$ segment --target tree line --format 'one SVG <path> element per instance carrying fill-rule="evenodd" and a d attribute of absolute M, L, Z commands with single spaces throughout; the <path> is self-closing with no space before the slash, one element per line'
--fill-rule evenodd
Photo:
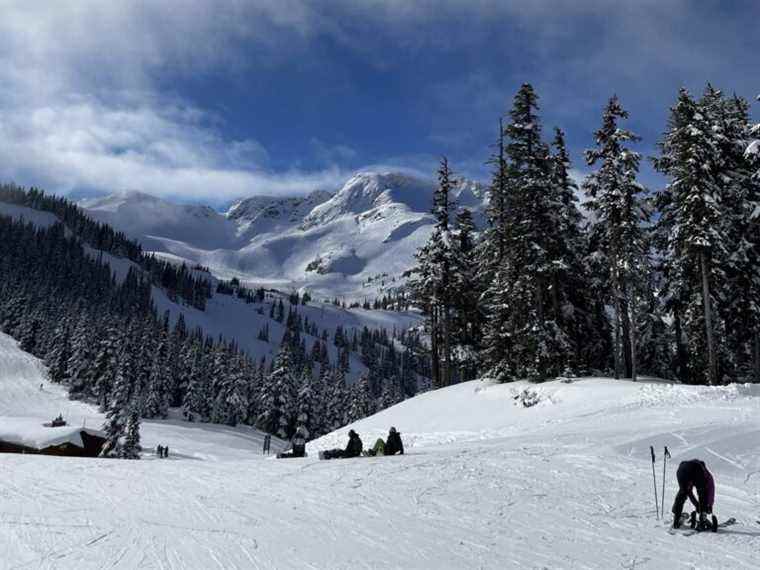
<path fill-rule="evenodd" d="M 629 115 L 615 95 L 606 103 L 593 146 L 584 153 L 589 173 L 579 186 L 573 178 L 563 130 L 555 129 L 550 143 L 543 138 L 537 94 L 529 83 L 519 88 L 507 118 L 501 120 L 493 157 L 486 228 L 475 229 L 470 211 L 457 208 L 450 197 L 454 176 L 445 157 L 441 162 L 432 211 L 437 222 L 429 241 L 418 251 L 409 286 L 413 301 L 425 312 L 434 387 L 483 375 L 501 382 L 521 379 L 544 380 L 564 375 L 607 374 L 635 379 L 644 373 L 696 384 L 760 381 L 760 143 L 752 140 L 760 128 L 751 124 L 747 100 L 725 94 L 709 84 L 699 98 L 681 89 L 651 163 L 667 180 L 662 188 L 646 189 L 638 180 L 642 157 L 632 146 L 641 139 L 624 125 Z"/>
<path fill-rule="evenodd" d="M 421 348 L 414 335 L 389 338 L 386 332 L 363 330 L 354 347 L 371 371 L 357 382 L 346 382 L 351 344 L 346 345 L 342 330 L 333 333 L 335 343 L 343 348 L 339 362 L 330 363 L 325 345 L 329 335 L 325 330 L 307 352 L 304 332 L 316 332 L 314 325 L 303 321 L 294 307 L 289 306 L 284 337 L 275 360 L 254 359 L 231 340 L 210 337 L 200 328 L 189 330 L 181 313 L 173 324 L 168 314 L 158 315 L 152 300 L 153 276 L 136 265 L 119 281 L 104 258 L 85 246 L 81 239 L 60 222 L 45 229 L 0 215 L 0 330 L 19 340 L 22 349 L 45 360 L 52 380 L 68 387 L 70 397 L 95 402 L 107 417 L 104 427 L 107 437 L 104 455 L 128 458 L 138 458 L 140 418 L 167 418 L 171 407 L 180 410 L 186 420 L 255 426 L 287 438 L 302 424 L 314 438 L 417 392 L 416 371 L 422 368 L 413 354 Z M 411 347 L 399 356 L 396 343 L 408 343 Z"/>
<path fill-rule="evenodd" d="M 145 254 L 137 242 L 128 238 L 124 233 L 116 231 L 109 225 L 92 220 L 75 204 L 65 198 L 48 195 L 43 191 L 36 188 L 25 189 L 13 184 L 0 185 L 0 201 L 51 213 L 82 241 L 98 251 L 108 253 L 120 258 L 125 258 L 140 266 L 151 278 L 154 283 L 164 289 L 171 300 L 175 302 L 181 299 L 191 306 L 204 311 L 206 302 L 213 295 L 210 281 L 205 275 L 197 277 L 193 271 L 208 274 L 208 269 L 198 266 L 192 270 L 183 263 L 178 265 L 161 260 L 152 255 Z"/>

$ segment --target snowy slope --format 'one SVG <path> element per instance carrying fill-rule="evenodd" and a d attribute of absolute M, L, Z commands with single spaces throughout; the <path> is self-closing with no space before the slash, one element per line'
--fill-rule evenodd
<path fill-rule="evenodd" d="M 60 434 L 58 429 L 42 428 L 42 424 L 61 414 L 72 428 L 85 428 L 99 430 L 105 418 L 94 406 L 83 402 L 69 400 L 65 389 L 61 385 L 50 383 L 45 365 L 35 357 L 20 350 L 15 340 L 0 332 L 0 440 L 4 434 L 25 437 L 32 443 L 43 443 L 52 444 L 58 441 L 49 434 Z M 143 446 L 147 449 L 153 449 L 159 443 L 168 444 L 175 454 L 197 459 L 220 459 L 231 456 L 236 458 L 240 452 L 252 453 L 260 451 L 263 438 L 262 433 L 248 427 L 232 428 L 218 425 L 191 423 L 171 420 L 163 421 L 144 420 L 141 432 Z M 280 448 L 281 444 L 276 438 L 272 446 Z M 0 455 L 4 460 L 12 456 Z M 22 428 L 28 431 L 18 433 Z"/>
<path fill-rule="evenodd" d="M 38 227 L 42 228 L 46 228 L 55 224 L 58 220 L 53 214 L 46 212 L 39 211 L 25 207 L 7 203 L 0 201 L 0 216 L 3 216 L 33 224 Z"/>
<path fill-rule="evenodd" d="M 144 193 L 132 191 L 118 193 L 102 198 L 84 200 L 79 205 L 94 218 L 115 227 L 130 236 L 139 237 L 145 249 L 160 248 L 162 239 L 169 236 L 174 240 L 193 242 L 202 236 L 203 243 L 210 249 L 229 247 L 233 247 L 236 242 L 235 228 L 224 216 L 205 206 L 174 204 Z"/>
<path fill-rule="evenodd" d="M 121 461 L 8 455 L 0 457 L 0 569 L 20 568 L 331 569 L 404 568 L 585 569 L 644 568 L 753 569 L 760 565 L 760 456 L 760 386 L 695 387 L 584 378 L 571 384 L 549 383 L 535 388 L 542 402 L 526 410 L 512 398 L 528 384 L 496 386 L 473 382 L 419 396 L 353 425 L 367 441 L 393 424 L 403 432 L 408 454 L 402 457 L 318 461 L 312 452 L 344 441 L 344 430 L 311 443 L 309 458 L 298 460 L 264 459 L 257 451 L 255 433 L 220 427 L 152 422 L 144 423 L 143 440 L 151 446 L 161 442 L 181 454 L 170 460 Z M 648 445 L 669 445 L 675 458 L 667 469 L 666 504 L 673 500 L 675 465 L 680 458 L 703 457 L 717 477 L 717 515 L 738 517 L 739 524 L 720 533 L 688 537 L 669 534 L 666 522 L 655 520 Z M 51 385 L 39 392 L 39 370 L 20 374 L 0 368 L 0 421 L 12 410 L 56 409 L 61 400 L 51 404 L 43 398 L 64 398 Z M 15 344 L 0 335 L 0 360 L 19 357 Z"/>
<path fill-rule="evenodd" d="M 315 296 L 324 298 L 343 297 L 349 300 L 372 298 L 401 284 L 401 274 L 412 265 L 414 252 L 429 238 L 433 221 L 430 212 L 434 182 L 394 172 L 363 172 L 352 177 L 334 195 L 321 190 L 299 198 L 254 197 L 235 203 L 224 217 L 200 206 L 181 206 L 135 192 L 80 203 L 91 216 L 108 223 L 140 241 L 147 250 L 209 267 L 215 275 L 225 278 L 237 277 L 250 284 L 290 290 L 308 289 Z M 485 199 L 484 189 L 475 182 L 462 181 L 456 184 L 453 196 L 461 206 L 473 209 L 477 221 L 482 221 Z"/>
<path fill-rule="evenodd" d="M 256 358 L 266 357 L 270 361 L 277 352 L 284 332 L 283 325 L 269 318 L 271 304 L 283 297 L 286 313 L 289 308 L 286 294 L 269 296 L 264 303 L 248 304 L 236 297 L 218 294 L 208 301 L 205 311 L 171 301 L 161 289 L 153 286 L 153 299 L 159 315 L 170 312 L 172 325 L 182 313 L 189 328 L 201 327 L 208 336 L 235 339 L 240 347 Z M 339 324 L 349 334 L 365 326 L 372 329 L 404 330 L 419 324 L 420 318 L 419 313 L 375 310 L 345 309 L 326 303 L 314 301 L 307 305 L 300 305 L 296 308 L 301 315 L 331 335 Z M 0 215 L 26 220 L 40 227 L 48 227 L 58 220 L 50 213 L 0 202 Z M 103 212 L 133 212 L 146 195 L 136 193 L 129 193 L 97 201 L 98 207 Z M 137 268 L 133 262 L 85 246 L 93 258 L 100 258 L 108 262 L 117 279 L 124 280 L 130 268 Z M 347 378 L 351 382 L 367 370 L 355 353 L 351 355 L 351 370 Z M 189 212 L 200 219 L 221 219 L 228 224 L 227 219 L 215 214 L 209 218 L 203 218 L 204 208 L 177 206 L 173 213 Z M 270 330 L 270 342 L 258 341 L 257 334 L 267 325 Z M 150 197 L 150 203 L 156 202 L 156 212 L 176 206 Z M 337 348 L 331 343 L 327 343 L 328 351 L 332 362 L 336 362 L 338 357 Z M 305 333 L 305 339 L 309 350 L 316 339 Z M 142 223 L 139 216 L 131 215 L 124 219 L 133 220 L 135 224 Z M 215 283 L 215 276 L 202 275 Z M 179 258 L 171 261 L 182 262 Z"/>
<path fill-rule="evenodd" d="M 270 234 L 292 229 L 300 225 L 308 214 L 316 207 L 330 199 L 331 193 L 319 190 L 303 197 L 279 198 L 267 196 L 257 196 L 239 201 L 233 204 L 226 214 L 227 218 L 237 224 L 237 233 L 242 240 L 253 239 L 262 234 Z"/>

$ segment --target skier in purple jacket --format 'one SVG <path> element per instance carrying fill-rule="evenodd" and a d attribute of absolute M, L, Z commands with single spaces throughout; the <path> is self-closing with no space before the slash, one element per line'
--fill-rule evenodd
<path fill-rule="evenodd" d="M 688 498 L 695 507 L 700 519 L 700 525 L 704 525 L 707 515 L 712 513 L 715 495 L 715 488 L 714 479 L 703 461 L 694 459 L 680 463 L 677 472 L 677 478 L 679 486 L 679 490 L 675 498 L 672 510 L 674 517 L 673 525 L 675 529 L 680 526 L 684 503 Z M 698 499 L 693 494 L 696 487 Z"/>

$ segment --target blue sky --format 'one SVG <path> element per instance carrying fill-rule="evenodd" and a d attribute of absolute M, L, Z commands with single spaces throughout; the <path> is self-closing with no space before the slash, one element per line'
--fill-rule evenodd
<path fill-rule="evenodd" d="M 95 1 L 33 3 L 11 1 L 0 3 L 0 179 L 76 195 L 134 189 L 164 196 L 219 205 L 242 195 L 303 193 L 316 188 L 335 188 L 357 168 L 403 168 L 432 177 L 438 156 L 445 153 L 459 173 L 476 178 L 487 178 L 486 162 L 499 120 L 521 82 L 532 82 L 540 95 L 547 138 L 554 124 L 566 130 L 576 169 L 583 171 L 582 150 L 592 144 L 601 109 L 611 94 L 617 93 L 632 116 L 628 126 L 645 138 L 638 149 L 652 154 L 679 85 L 699 93 L 707 82 L 752 99 L 760 92 L 760 3 L 751 1 L 636 1 L 625 3 L 597 0 L 512 2 L 508 1 L 300 0 L 115 2 Z M 641 176 L 646 184 L 660 183 L 649 170 Z"/>

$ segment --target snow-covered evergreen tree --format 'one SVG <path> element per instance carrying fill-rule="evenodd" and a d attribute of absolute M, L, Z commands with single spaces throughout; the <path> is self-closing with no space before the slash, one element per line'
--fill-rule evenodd
<path fill-rule="evenodd" d="M 562 241 L 559 219 L 562 213 L 560 190 L 554 183 L 554 170 L 548 147 L 541 139 L 541 127 L 538 115 L 538 97 L 530 84 L 524 84 L 515 96 L 509 122 L 505 128 L 508 141 L 505 152 L 507 159 L 506 192 L 504 196 L 504 225 L 492 234 L 503 241 L 503 256 L 484 295 L 487 314 L 483 353 L 489 376 L 502 381 L 520 378 L 544 379 L 562 373 L 571 347 L 567 333 L 561 328 L 557 312 L 551 302 L 553 277 L 560 265 L 559 255 Z"/>
<path fill-rule="evenodd" d="M 686 340 L 687 371 L 681 371 L 685 380 L 715 384 L 722 381 L 741 360 L 741 352 L 753 353 L 758 327 L 758 284 L 756 227 L 752 217 L 758 194 L 742 149 L 750 127 L 745 103 L 737 99 L 727 99 L 709 84 L 702 98 L 696 102 L 685 89 L 681 90 L 671 112 L 667 130 L 660 144 L 660 156 L 654 161 L 656 168 L 668 177 L 668 185 L 655 196 L 660 215 L 655 231 L 656 242 L 664 257 L 668 309 L 674 313 L 674 322 Z"/>
<path fill-rule="evenodd" d="M 124 441 L 119 452 L 119 456 L 124 459 L 139 459 L 141 450 L 140 439 L 140 407 L 133 402 L 129 407 L 126 417 L 126 424 L 124 429 L 125 433 Z"/>
<path fill-rule="evenodd" d="M 428 241 L 416 254 L 417 265 L 414 270 L 414 277 L 410 280 L 409 285 L 412 295 L 426 315 L 426 325 L 430 334 L 433 386 L 438 387 L 449 385 L 456 376 L 454 368 L 452 339 L 454 315 L 453 287 L 454 281 L 453 239 L 450 231 L 451 193 L 453 182 L 447 159 L 443 157 L 438 172 L 438 185 L 435 192 L 432 211 L 436 221 L 433 232 Z"/>
<path fill-rule="evenodd" d="M 583 189 L 589 197 L 586 207 L 594 214 L 591 229 L 591 244 L 602 272 L 601 279 L 607 283 L 607 298 L 613 307 L 615 344 L 615 372 L 617 376 L 624 365 L 624 376 L 636 379 L 638 371 L 636 358 L 638 325 L 646 291 L 645 277 L 649 274 L 649 246 L 643 224 L 647 219 L 647 213 L 641 201 L 645 189 L 637 180 L 641 155 L 627 147 L 627 143 L 639 141 L 638 137 L 618 124 L 620 120 L 629 118 L 617 97 L 613 95 L 604 110 L 601 127 L 595 132 L 597 148 L 585 151 L 588 166 L 598 166 L 583 183 Z"/>
<path fill-rule="evenodd" d="M 119 355 L 112 393 L 108 399 L 108 408 L 106 412 L 106 418 L 103 428 L 106 437 L 106 441 L 101 451 L 101 456 L 108 457 L 121 457 L 123 452 L 124 438 L 127 434 L 128 416 L 136 410 L 133 405 L 134 391 L 134 363 L 131 345 L 124 345 Z"/>

